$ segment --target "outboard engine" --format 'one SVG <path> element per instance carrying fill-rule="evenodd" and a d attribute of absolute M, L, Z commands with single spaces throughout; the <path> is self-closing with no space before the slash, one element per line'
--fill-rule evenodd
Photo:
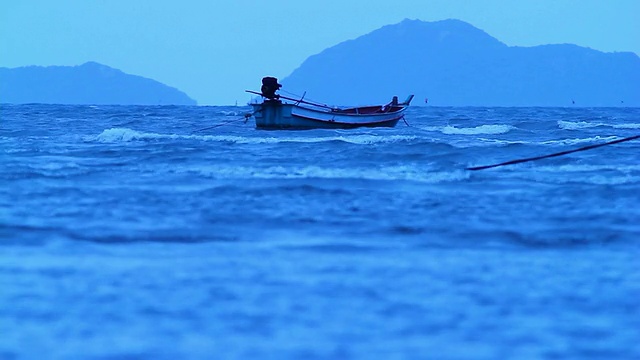
<path fill-rule="evenodd" d="M 280 95 L 276 95 L 275 92 L 279 90 L 283 86 L 278 83 L 278 79 L 274 77 L 264 77 L 262 80 L 261 94 L 266 98 L 271 100 L 278 99 Z"/>

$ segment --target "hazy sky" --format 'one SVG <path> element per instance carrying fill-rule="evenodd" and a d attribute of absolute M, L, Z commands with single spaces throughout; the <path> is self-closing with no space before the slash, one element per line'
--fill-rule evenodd
<path fill-rule="evenodd" d="M 261 77 L 268 75 L 284 78 L 299 66 L 306 58 L 340 42 L 358 37 L 388 24 L 398 23 L 405 18 L 433 21 L 453 18 L 465 21 L 485 31 L 508 45 L 529 46 L 551 43 L 571 43 L 603 51 L 630 51 L 640 54 L 640 0 L 325 0 L 76 0 L 0 0 L 0 67 L 13 67 L 32 65 L 78 65 L 88 61 L 96 61 L 128 73 L 149 77 L 184 91 L 203 105 L 245 104 L 249 98 L 244 89 L 259 89 Z"/>

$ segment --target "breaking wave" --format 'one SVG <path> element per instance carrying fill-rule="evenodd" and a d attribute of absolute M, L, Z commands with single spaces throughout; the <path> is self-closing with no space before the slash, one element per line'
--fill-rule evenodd
<path fill-rule="evenodd" d="M 595 137 L 581 138 L 572 139 L 552 140 L 539 142 L 539 144 L 544 145 L 570 145 L 590 143 L 595 143 L 612 141 L 620 138 L 616 136 L 593 136 Z"/>
<path fill-rule="evenodd" d="M 441 132 L 445 134 L 456 135 L 469 135 L 492 134 L 503 134 L 511 131 L 515 127 L 508 125 L 481 125 L 476 127 L 468 128 L 456 128 L 458 127 L 448 125 L 441 129 Z"/>
<path fill-rule="evenodd" d="M 597 123 L 580 121 L 576 122 L 566 121 L 561 120 L 557 122 L 560 129 L 571 130 L 578 130 L 599 127 L 609 127 L 617 129 L 640 129 L 640 123 L 619 124 L 615 124 Z"/>
<path fill-rule="evenodd" d="M 214 166 L 186 168 L 176 170 L 176 172 L 194 173 L 218 179 L 236 179 L 240 178 L 269 179 L 350 179 L 373 180 L 402 180 L 429 183 L 435 183 L 464 180 L 470 177 L 469 172 L 461 170 L 445 171 L 437 171 L 426 169 L 420 169 L 410 166 L 399 166 L 383 167 L 378 169 L 366 168 L 327 168 L 316 166 L 293 167 L 271 166 L 262 168 L 246 166 L 233 166 L 220 165 Z"/>
<path fill-rule="evenodd" d="M 348 143 L 365 145 L 369 144 L 388 143 L 393 143 L 416 140 L 419 136 L 393 135 L 386 136 L 382 135 L 371 135 L 367 134 L 312 137 L 256 137 L 225 135 L 192 135 L 164 134 L 141 132 L 126 128 L 111 128 L 94 137 L 85 137 L 85 141 L 95 141 L 105 143 L 111 143 L 150 140 L 167 139 L 173 140 L 178 139 L 188 139 L 204 141 L 227 142 L 242 144 L 262 144 L 291 142 L 306 143 L 334 142 L 338 141 Z"/>

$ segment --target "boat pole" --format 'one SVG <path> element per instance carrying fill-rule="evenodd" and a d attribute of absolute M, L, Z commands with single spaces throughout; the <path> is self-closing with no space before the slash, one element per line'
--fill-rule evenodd
<path fill-rule="evenodd" d="M 334 109 L 328 105 L 311 102 L 301 99 L 296 99 L 281 95 L 277 95 L 279 99 L 280 98 L 292 101 L 299 103 L 302 103 L 315 106 L 318 107 L 330 109 Z M 245 90 L 246 92 L 258 95 L 263 96 L 263 94 L 259 92 L 249 90 Z"/>

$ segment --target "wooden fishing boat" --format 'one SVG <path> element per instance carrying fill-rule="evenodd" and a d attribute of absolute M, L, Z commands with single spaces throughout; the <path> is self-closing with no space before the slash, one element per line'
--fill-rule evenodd
<path fill-rule="evenodd" d="M 256 122 L 256 128 L 261 129 L 316 129 L 320 128 L 333 129 L 344 129 L 360 127 L 393 127 L 403 118 L 405 110 L 409 105 L 414 95 L 410 95 L 404 102 L 399 103 L 396 96 L 389 104 L 370 106 L 339 108 L 304 100 L 304 95 L 301 99 L 290 98 L 275 93 L 282 86 L 277 83 L 277 79 L 272 77 L 264 77 L 261 92 L 247 90 L 247 92 L 262 96 L 263 102 L 250 104 L 253 108 L 253 116 Z"/>

